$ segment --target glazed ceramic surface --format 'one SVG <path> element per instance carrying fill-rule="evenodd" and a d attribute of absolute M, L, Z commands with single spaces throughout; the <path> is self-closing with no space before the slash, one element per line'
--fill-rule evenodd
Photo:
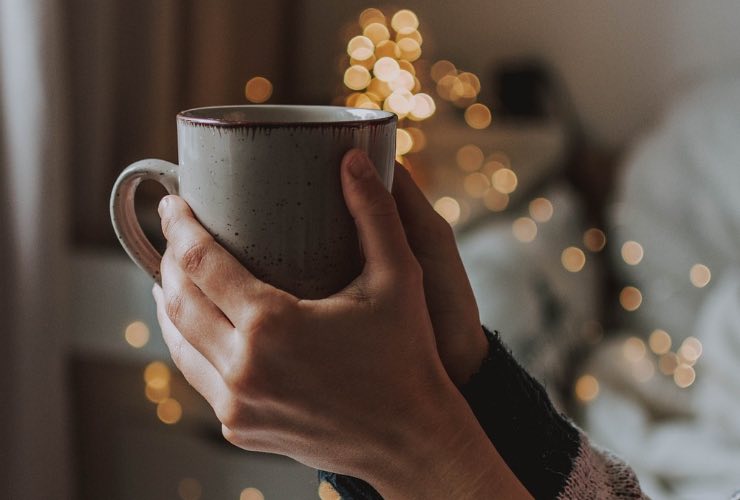
<path fill-rule="evenodd" d="M 169 192 L 179 194 L 187 201 L 197 218 L 213 236 L 259 278 L 303 298 L 326 297 L 342 288 L 361 272 L 362 260 L 354 223 L 345 205 L 340 182 L 340 165 L 343 155 L 352 147 L 365 150 L 376 167 L 383 182 L 390 189 L 393 173 L 396 127 L 396 115 L 380 111 L 322 106 L 229 106 L 197 109 L 181 112 L 177 118 L 179 166 L 159 160 L 143 160 L 132 165 L 122 173 L 114 188 L 111 201 L 112 220 L 120 240 L 133 260 L 158 280 L 160 257 L 144 237 L 133 214 L 133 196 L 137 183 L 144 179 L 159 180 Z"/>

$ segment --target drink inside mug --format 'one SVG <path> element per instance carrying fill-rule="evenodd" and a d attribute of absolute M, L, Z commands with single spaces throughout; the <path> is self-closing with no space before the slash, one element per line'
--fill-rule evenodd
<path fill-rule="evenodd" d="M 117 180 L 111 199 L 111 214 L 114 228 L 124 248 L 137 264 L 158 280 L 160 257 L 143 235 L 133 212 L 133 195 L 138 183 L 145 179 L 160 181 L 169 192 L 183 197 L 203 226 L 256 276 L 301 298 L 321 298 L 340 290 L 361 272 L 362 259 L 354 224 L 344 202 L 340 178 L 341 159 L 349 149 L 358 148 L 367 152 L 387 188 L 392 185 L 397 117 L 384 111 L 326 106 L 247 105 L 199 108 L 181 112 L 177 117 L 179 165 L 157 160 L 143 160 L 128 167 Z"/>

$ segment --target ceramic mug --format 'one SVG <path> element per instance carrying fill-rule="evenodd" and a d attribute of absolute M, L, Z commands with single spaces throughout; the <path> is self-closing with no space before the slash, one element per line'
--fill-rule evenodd
<path fill-rule="evenodd" d="M 361 272 L 362 257 L 354 223 L 344 202 L 340 178 L 340 160 L 349 149 L 358 148 L 367 152 L 386 187 L 391 188 L 393 175 L 397 117 L 385 111 L 325 106 L 248 105 L 196 108 L 177 114 L 177 125 L 179 165 L 156 159 L 141 160 L 126 168 L 115 182 L 110 203 L 112 223 L 121 244 L 134 262 L 159 282 L 161 257 L 142 232 L 134 210 L 134 195 L 139 182 L 151 179 L 162 184 L 169 193 L 181 196 L 190 206 L 195 216 L 210 234 L 257 277 L 301 298 L 322 298 L 340 290 Z"/>

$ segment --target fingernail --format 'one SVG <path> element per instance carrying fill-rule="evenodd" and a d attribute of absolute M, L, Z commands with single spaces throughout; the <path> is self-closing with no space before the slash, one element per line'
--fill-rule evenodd
<path fill-rule="evenodd" d="M 168 213 L 170 204 L 170 200 L 168 196 L 163 198 L 162 199 L 159 204 L 158 209 L 160 216 L 162 216 Z"/>
<path fill-rule="evenodd" d="M 360 179 L 365 178 L 372 174 L 369 160 L 364 152 L 357 150 L 353 150 L 350 154 L 349 162 L 348 166 L 349 172 L 355 179 Z"/>

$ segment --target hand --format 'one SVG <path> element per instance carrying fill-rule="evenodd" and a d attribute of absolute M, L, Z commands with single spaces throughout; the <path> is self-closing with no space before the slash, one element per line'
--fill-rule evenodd
<path fill-rule="evenodd" d="M 168 248 L 162 262 L 163 289 L 154 287 L 158 318 L 174 361 L 190 384 L 203 395 L 216 412 L 227 440 L 242 448 L 286 455 L 310 466 L 353 475 L 371 483 L 387 498 L 475 498 L 481 491 L 509 493 L 524 491 L 484 434 L 467 405 L 446 374 L 436 350 L 434 335 L 425 300 L 421 268 L 408 245 L 392 196 L 383 187 L 365 155 L 350 152 L 342 166 L 342 182 L 347 204 L 356 222 L 366 261 L 362 274 L 342 292 L 321 301 L 300 300 L 256 279 L 199 225 L 188 207 L 179 197 L 165 197 L 160 210 Z"/>
<path fill-rule="evenodd" d="M 397 164 L 394 179 L 393 192 L 409 244 L 423 271 L 425 298 L 435 334 L 438 352 L 448 374 L 456 385 L 463 386 L 479 368 L 488 350 L 488 343 L 481 328 L 476 300 L 460 257 L 451 227 L 432 207 L 418 188 L 405 168 Z"/>

